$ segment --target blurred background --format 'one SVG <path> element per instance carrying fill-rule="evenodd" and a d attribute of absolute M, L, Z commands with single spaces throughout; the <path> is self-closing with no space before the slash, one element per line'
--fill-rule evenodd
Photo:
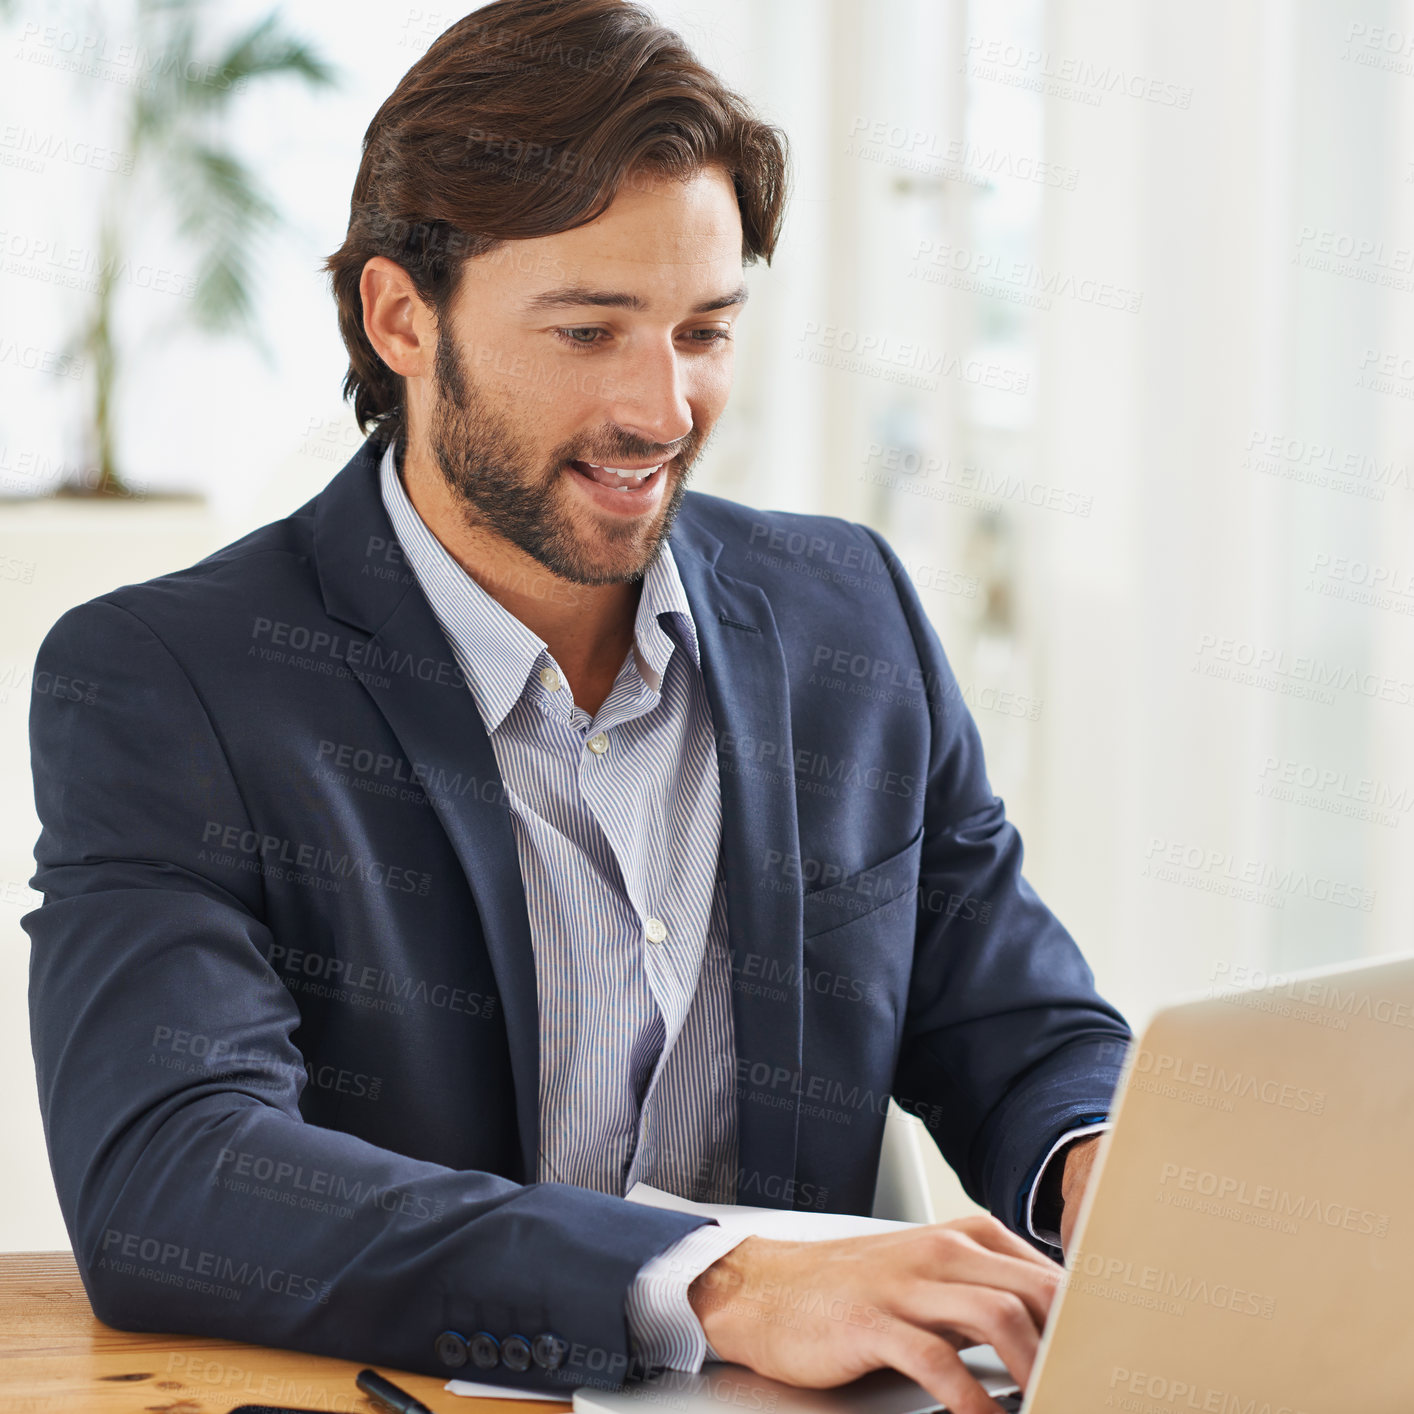
<path fill-rule="evenodd" d="M 1189 0 L 657 0 L 650 7 L 791 138 L 796 185 L 775 266 L 752 270 L 732 401 L 696 485 L 762 507 L 829 513 L 867 522 L 892 539 L 937 626 L 987 747 L 992 782 L 1027 840 L 1028 877 L 1078 938 L 1104 991 L 1140 1027 L 1158 1006 L 1224 982 L 1410 949 L 1414 910 L 1414 375 L 1414 4 L 1407 0 Z M 27 912 L 36 833 L 25 734 L 34 650 L 61 611 L 110 588 L 181 566 L 306 501 L 362 441 L 339 390 L 346 363 L 320 261 L 341 242 L 364 127 L 403 72 L 463 10 L 410 7 L 389 0 L 184 2 L 12 3 L 0 12 L 0 1058 L 1 1249 L 67 1246 L 45 1159 L 26 1030 Z M 968 1206 L 935 1154 L 929 1157 L 939 1216 Z"/>

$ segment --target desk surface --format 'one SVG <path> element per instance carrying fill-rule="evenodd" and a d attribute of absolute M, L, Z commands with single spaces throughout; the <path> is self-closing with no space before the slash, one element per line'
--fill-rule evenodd
<path fill-rule="evenodd" d="M 357 1363 L 211 1338 L 116 1331 L 98 1321 L 92 1313 L 71 1253 L 0 1253 L 0 1408 L 11 1414 L 222 1414 L 247 1402 L 369 1414 L 376 1410 L 354 1385 Z M 557 1402 L 466 1399 L 444 1392 L 442 1379 L 378 1368 L 439 1414 L 557 1414 L 570 1406 Z"/>

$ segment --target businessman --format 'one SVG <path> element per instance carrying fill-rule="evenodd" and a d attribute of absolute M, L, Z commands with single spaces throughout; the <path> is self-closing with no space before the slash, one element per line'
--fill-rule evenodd
<path fill-rule="evenodd" d="M 841 521 L 757 511 L 686 491 L 689 473 L 728 398 L 746 266 L 773 254 L 786 195 L 784 142 L 643 11 L 618 0 L 498 0 L 453 25 L 409 71 L 368 128 L 345 243 L 328 261 L 364 445 L 313 501 L 187 569 L 115 591 L 66 613 L 46 637 L 36 668 L 85 686 L 35 697 L 31 717 L 40 907 L 29 915 L 33 1044 L 51 1164 L 78 1262 L 96 1314 L 116 1327 L 205 1333 L 530 1388 L 617 1382 L 648 1364 L 695 1369 L 709 1351 L 799 1384 L 829 1386 L 881 1365 L 903 1369 L 964 1414 L 995 1408 L 956 1356 L 961 1345 L 988 1341 L 1026 1379 L 1129 1034 L 1065 931 L 1021 876 L 1021 842 L 987 783 L 977 732 L 907 574 L 873 531 Z M 896 1235 L 812 1245 L 732 1238 L 702 1218 L 624 1201 L 639 1180 L 698 1200 L 868 1213 L 889 1097 L 922 1119 L 970 1193 L 996 1216 Z M 249 457 L 269 454 L 252 422 Z"/>

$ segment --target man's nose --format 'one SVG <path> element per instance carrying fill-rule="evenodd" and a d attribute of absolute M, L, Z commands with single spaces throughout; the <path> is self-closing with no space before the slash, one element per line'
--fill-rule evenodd
<path fill-rule="evenodd" d="M 678 352 L 670 347 L 649 347 L 616 367 L 606 410 L 607 420 L 627 433 L 661 446 L 677 442 L 692 429 L 693 419 Z"/>

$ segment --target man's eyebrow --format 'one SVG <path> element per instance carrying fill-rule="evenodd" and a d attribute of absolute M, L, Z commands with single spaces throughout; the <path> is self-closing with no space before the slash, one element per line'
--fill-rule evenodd
<path fill-rule="evenodd" d="M 641 312 L 647 309 L 647 301 L 633 293 L 602 290 L 577 285 L 546 291 L 532 298 L 526 305 L 527 313 L 541 310 L 590 306 L 625 309 Z M 743 284 L 733 291 L 696 304 L 690 312 L 694 314 L 706 313 L 744 303 L 748 296 L 747 287 Z"/>

